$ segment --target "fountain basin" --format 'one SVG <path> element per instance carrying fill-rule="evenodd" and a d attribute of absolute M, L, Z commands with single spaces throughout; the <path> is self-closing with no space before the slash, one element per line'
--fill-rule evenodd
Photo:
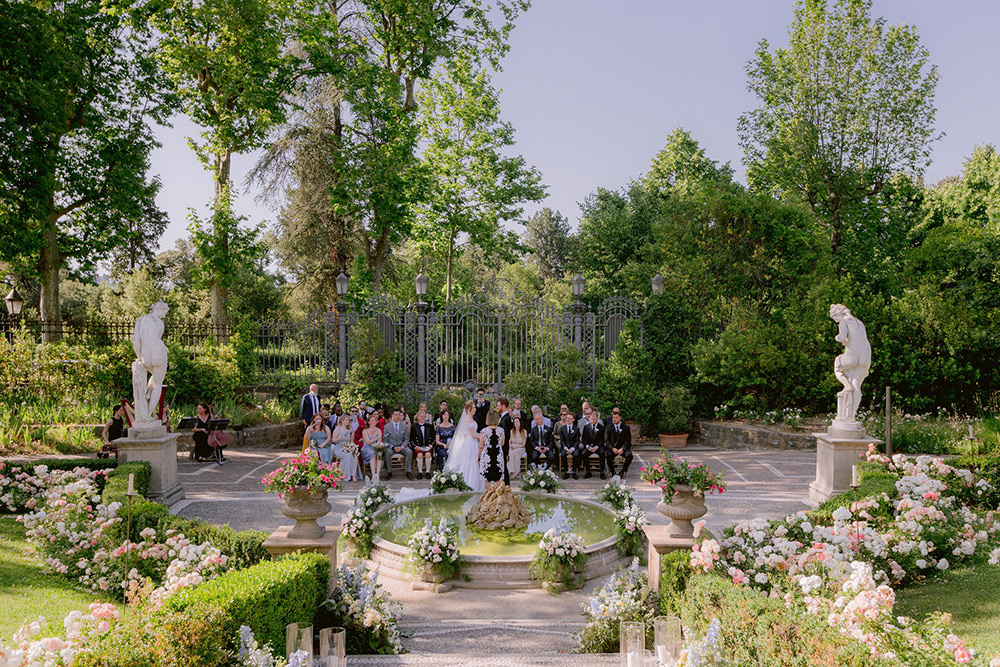
<path fill-rule="evenodd" d="M 458 587 L 489 589 L 539 588 L 541 583 L 530 579 L 528 568 L 541 536 L 549 528 L 559 525 L 583 538 L 588 559 L 583 574 L 585 581 L 608 575 L 627 563 L 617 552 L 613 512 L 599 503 L 552 494 L 515 492 L 532 509 L 532 522 L 524 531 L 498 533 L 478 531 L 465 526 L 465 516 L 480 494 L 452 492 L 389 505 L 376 512 L 376 535 L 370 558 L 380 569 L 381 575 L 405 580 L 412 576 L 406 569 L 408 552 L 407 543 L 411 535 L 429 519 L 436 522 L 444 517 L 456 519 L 459 525 L 459 550 L 463 558 L 463 577 L 449 582 Z"/>

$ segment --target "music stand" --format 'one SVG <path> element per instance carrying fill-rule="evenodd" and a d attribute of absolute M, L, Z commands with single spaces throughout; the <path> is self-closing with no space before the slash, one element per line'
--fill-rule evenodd
<path fill-rule="evenodd" d="M 197 425 L 198 419 L 197 417 L 183 417 L 179 422 L 177 426 L 177 430 L 192 430 Z"/>
<path fill-rule="evenodd" d="M 226 418 L 214 418 L 210 420 L 208 430 L 210 433 L 214 431 L 224 431 L 229 429 L 230 419 Z"/>

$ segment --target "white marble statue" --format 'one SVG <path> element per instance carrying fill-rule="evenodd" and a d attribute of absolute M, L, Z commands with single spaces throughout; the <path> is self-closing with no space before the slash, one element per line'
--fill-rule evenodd
<path fill-rule="evenodd" d="M 161 300 L 151 306 L 149 313 L 138 318 L 134 327 L 133 343 L 136 359 L 132 365 L 132 376 L 135 417 L 134 428 L 153 427 L 161 425 L 160 419 L 155 417 L 167 367 L 167 350 L 162 340 L 164 325 L 162 319 L 168 311 L 168 305 Z"/>
<path fill-rule="evenodd" d="M 850 310 L 842 304 L 835 304 L 830 306 L 830 317 L 840 325 L 836 341 L 844 344 L 844 353 L 836 357 L 834 364 L 834 371 L 837 378 L 845 388 L 838 393 L 838 401 L 837 414 L 833 424 L 852 428 L 856 428 L 860 426 L 856 420 L 856 414 L 860 404 L 862 383 L 869 373 L 871 362 L 871 348 L 864 324 L 851 314 Z"/>

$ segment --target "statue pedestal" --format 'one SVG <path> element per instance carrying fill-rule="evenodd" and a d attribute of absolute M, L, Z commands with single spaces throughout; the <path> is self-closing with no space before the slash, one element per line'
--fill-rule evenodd
<path fill-rule="evenodd" d="M 871 444 L 880 445 L 883 441 L 867 436 L 862 428 L 857 428 L 852 424 L 840 424 L 836 422 L 824 433 L 814 433 L 817 443 L 816 477 L 810 485 L 809 498 L 812 502 L 821 503 L 832 497 L 848 490 L 851 483 L 853 466 L 867 451 Z"/>
<path fill-rule="evenodd" d="M 696 540 L 692 537 L 673 537 L 668 535 L 664 525 L 646 525 L 641 526 L 647 538 L 648 542 L 647 582 L 651 591 L 658 592 L 661 569 L 660 559 L 661 555 L 677 550 L 690 551 Z"/>
<path fill-rule="evenodd" d="M 177 441 L 179 434 L 166 432 L 165 426 L 160 425 L 148 428 L 141 426 L 130 428 L 128 437 L 114 441 L 118 448 L 118 459 L 120 463 L 142 461 L 149 462 L 151 466 L 151 476 L 148 494 L 150 499 L 169 507 L 184 498 L 184 491 L 178 480 L 177 469 Z"/>
<path fill-rule="evenodd" d="M 291 538 L 287 535 L 294 527 L 285 525 L 278 528 L 263 542 L 263 546 L 273 558 L 298 551 L 319 553 L 327 556 L 330 560 L 330 580 L 328 592 L 332 592 L 336 586 L 337 576 L 337 541 L 341 533 L 339 529 L 326 526 L 320 537 L 310 539 L 298 538 Z"/>

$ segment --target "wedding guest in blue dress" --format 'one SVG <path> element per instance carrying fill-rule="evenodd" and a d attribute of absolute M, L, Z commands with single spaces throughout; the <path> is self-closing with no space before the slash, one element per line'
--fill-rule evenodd
<path fill-rule="evenodd" d="M 325 463 L 332 463 L 333 452 L 331 447 L 332 439 L 330 428 L 326 425 L 325 420 L 321 414 L 317 413 L 313 418 L 308 430 L 309 435 L 310 445 L 315 448 L 321 461 Z"/>
<path fill-rule="evenodd" d="M 435 449 L 436 467 L 438 471 L 443 470 L 443 467 L 448 458 L 449 450 L 449 446 L 455 434 L 456 426 L 452 423 L 450 411 L 445 407 L 439 415 L 440 420 L 436 428 L 435 443 Z"/>
<path fill-rule="evenodd" d="M 344 481 L 354 481 L 359 480 L 361 474 L 358 468 L 357 446 L 353 441 L 350 425 L 350 420 L 346 419 L 337 423 L 332 434 L 332 446 L 334 454 L 340 461 L 340 467 L 344 474 Z"/>

